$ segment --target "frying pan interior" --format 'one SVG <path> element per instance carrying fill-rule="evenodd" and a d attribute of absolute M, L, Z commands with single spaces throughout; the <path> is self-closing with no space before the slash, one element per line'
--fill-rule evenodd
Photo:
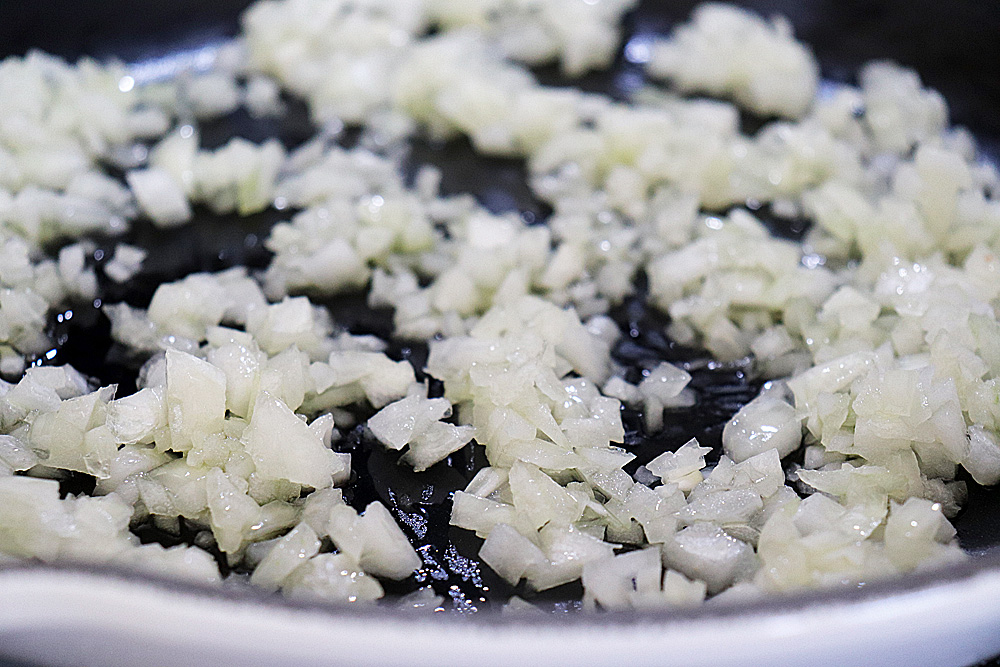
<path fill-rule="evenodd" d="M 874 58 L 888 58 L 916 68 L 926 84 L 941 90 L 950 103 L 953 122 L 967 126 L 978 139 L 985 155 L 1000 156 L 1000 5 L 969 0 L 944 3 L 927 0 L 745 0 L 737 3 L 765 13 L 781 12 L 791 20 L 798 37 L 813 46 L 826 78 L 849 82 L 861 64 Z M 86 55 L 135 63 L 179 58 L 237 34 L 239 15 L 249 0 L 155 2 L 151 0 L 42 0 L 0 3 L 0 57 L 37 48 L 71 59 Z M 354 454 L 356 479 L 347 496 L 359 509 L 377 497 L 388 505 L 418 548 L 425 566 L 411 579 L 387 585 L 390 593 L 404 593 L 429 583 L 457 609 L 470 609 L 526 591 L 512 589 L 475 559 L 479 541 L 467 532 L 449 527 L 450 493 L 462 487 L 485 462 L 482 453 L 470 447 L 423 474 L 415 474 L 395 464 L 395 456 L 373 447 L 357 429 L 339 447 Z M 625 332 L 632 331 L 615 350 L 616 358 L 637 372 L 644 363 L 664 359 L 689 365 L 700 401 L 692 410 L 676 412 L 663 433 L 646 434 L 638 414 L 626 412 L 627 446 L 639 456 L 630 471 L 662 451 L 675 448 L 693 436 L 717 449 L 723 423 L 760 389 L 751 367 L 713 367 L 700 351 L 680 348 L 662 334 L 665 317 L 645 307 L 641 294 L 612 313 Z M 214 215 L 202 208 L 191 226 L 161 231 L 139 221 L 123 240 L 153 250 L 139 275 L 124 288 L 109 282 L 102 284 L 101 300 L 146 306 L 157 284 L 197 271 L 219 270 L 236 264 L 262 269 L 270 259 L 262 244 L 271 225 L 288 217 L 288 212 L 268 211 L 246 218 Z M 549 210 L 530 195 L 521 161 L 481 158 L 462 140 L 434 146 L 416 140 L 407 161 L 411 169 L 428 162 L 442 169 L 444 193 L 472 192 L 491 210 L 518 210 L 527 220 L 542 223 Z M 53 333 L 63 342 L 53 363 L 70 363 L 104 383 L 117 382 L 123 395 L 134 388 L 136 362 L 110 343 L 108 322 L 96 306 L 77 305 L 72 324 L 52 322 Z M 256 141 L 276 136 L 291 148 L 307 139 L 313 131 L 302 103 L 290 100 L 289 113 L 279 119 L 254 119 L 240 111 L 203 127 L 204 143 L 213 147 L 236 135 Z M 962 544 L 975 554 L 1000 550 L 1000 493 L 970 484 L 970 500 L 956 523 Z M 641 70 L 620 56 L 611 70 L 568 82 L 553 67 L 537 70 L 538 79 L 554 85 L 573 85 L 625 99 L 642 81 Z M 626 38 L 664 32 L 689 15 L 694 1 L 645 0 L 626 18 Z M 391 336 L 391 312 L 370 310 L 360 297 L 328 301 L 337 322 L 353 332 Z M 538 601 L 569 608 L 579 596 L 578 583 L 549 591 Z M 427 349 L 394 341 L 390 353 L 421 370 Z M 768 221 L 777 234 L 799 239 L 805 227 Z M 172 544 L 178 539 L 145 527 L 138 531 L 142 539 Z M 69 490 L 87 491 L 93 480 L 72 479 Z M 117 240 L 96 239 L 107 257 Z M 760 119 L 745 118 L 749 131 L 760 125 Z"/>

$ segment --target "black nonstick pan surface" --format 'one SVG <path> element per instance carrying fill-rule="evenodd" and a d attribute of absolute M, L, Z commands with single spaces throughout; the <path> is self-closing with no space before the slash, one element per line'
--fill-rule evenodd
<path fill-rule="evenodd" d="M 756 0 L 736 2 L 764 13 L 784 13 L 795 27 L 797 37 L 813 46 L 826 79 L 849 82 L 862 63 L 884 57 L 917 69 L 926 84 L 941 91 L 951 105 L 952 122 L 969 127 L 987 156 L 1000 156 L 1000 3 L 959 0 L 943 3 L 930 0 Z M 429 584 L 446 599 L 445 607 L 463 611 L 484 609 L 517 593 L 554 608 L 572 608 L 581 591 L 575 583 L 538 595 L 512 588 L 475 559 L 480 542 L 471 533 L 448 526 L 451 492 L 462 488 L 486 459 L 480 450 L 470 446 L 423 474 L 395 464 L 396 455 L 373 446 L 357 428 L 338 447 L 353 454 L 355 478 L 344 495 L 359 509 L 375 498 L 383 501 L 398 518 L 423 559 L 424 567 L 408 581 L 386 582 L 387 594 L 401 594 Z M 100 266 L 119 239 L 151 251 L 140 273 L 124 287 L 104 280 L 98 302 L 73 305 L 74 317 L 67 323 L 53 314 L 51 329 L 59 351 L 49 363 L 69 363 L 103 383 L 119 383 L 119 396 L 133 391 L 137 363 L 112 344 L 100 304 L 124 301 L 145 308 L 157 285 L 197 271 L 215 271 L 239 264 L 263 269 L 270 259 L 262 244 L 271 225 L 289 217 L 289 211 L 269 210 L 248 218 L 216 215 L 198 208 L 194 223 L 178 229 L 160 230 L 141 220 L 123 237 L 96 240 L 100 249 L 92 261 Z M 236 35 L 245 0 L 155 2 L 151 0 L 0 0 L 0 57 L 38 48 L 72 60 L 84 55 L 135 63 L 186 53 Z M 669 413 L 663 433 L 646 434 L 639 413 L 625 412 L 626 446 L 638 456 L 628 471 L 695 436 L 718 451 L 722 425 L 760 389 L 752 364 L 720 367 L 697 350 L 683 349 L 663 336 L 664 316 L 646 307 L 640 293 L 612 313 L 625 334 L 614 355 L 638 373 L 653 360 L 668 360 L 688 367 L 699 399 L 694 408 Z M 427 162 L 442 169 L 444 193 L 471 192 L 493 211 L 518 210 L 526 219 L 543 225 L 548 209 L 532 198 L 521 161 L 481 158 L 461 139 L 440 146 L 415 141 L 407 163 L 412 170 Z M 289 113 L 279 119 L 256 120 L 241 111 L 202 127 L 203 143 L 212 148 L 237 135 L 256 141 L 276 136 L 291 149 L 314 132 L 303 104 L 289 99 Z M 992 561 L 1000 550 L 1000 493 L 970 482 L 970 499 L 955 523 L 963 547 Z M 641 69 L 620 56 L 611 70 L 568 82 L 552 67 L 535 71 L 540 80 L 555 85 L 572 85 L 625 98 L 642 83 Z M 673 24 L 686 19 L 695 3 L 690 1 L 645 0 L 625 19 L 626 37 L 668 31 Z M 360 296 L 327 301 L 337 323 L 357 334 L 372 333 L 391 338 L 391 311 L 369 310 Z M 395 341 L 389 353 L 422 369 L 426 347 Z M 774 233 L 794 239 L 804 234 L 805 224 L 768 222 Z M 174 544 L 178 539 L 149 527 L 137 530 L 142 540 Z M 89 491 L 94 481 L 82 475 L 66 483 L 66 492 Z M 746 116 L 746 129 L 753 132 L 763 120 Z"/>

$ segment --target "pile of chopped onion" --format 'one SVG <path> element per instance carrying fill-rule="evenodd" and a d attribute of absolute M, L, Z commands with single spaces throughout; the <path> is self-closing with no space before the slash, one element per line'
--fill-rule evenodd
<path fill-rule="evenodd" d="M 208 583 L 223 578 L 210 549 L 261 589 L 340 603 L 382 598 L 382 580 L 406 579 L 423 565 L 390 511 L 376 501 L 359 513 L 343 500 L 352 460 L 335 446 L 362 413 L 367 434 L 419 474 L 465 447 L 483 447 L 489 464 L 453 497 L 451 523 L 483 538 L 479 559 L 507 582 L 538 592 L 581 579 L 586 607 L 642 609 L 865 581 L 963 559 L 950 521 L 967 496 L 960 469 L 984 486 L 1000 482 L 1000 201 L 1000 175 L 979 156 L 968 132 L 948 126 L 946 105 L 914 73 L 887 62 L 865 66 L 858 86 L 819 86 L 817 62 L 786 24 L 716 3 L 699 7 L 690 22 L 652 44 L 647 73 L 674 86 L 644 88 L 630 104 L 574 89 L 542 86 L 525 66 L 558 61 L 567 77 L 609 65 L 618 44 L 618 19 L 635 3 L 268 0 L 247 10 L 243 35 L 220 52 L 215 70 L 137 84 L 129 69 L 84 60 L 74 66 L 37 53 L 0 62 L 0 376 L 0 439 L 0 559 L 104 563 Z M 265 241 L 274 256 L 266 270 L 199 273 L 159 286 L 147 308 L 105 304 L 115 340 L 145 360 L 133 395 L 119 396 L 69 368 L 30 364 L 54 346 L 45 333 L 48 315 L 64 304 L 98 295 L 89 234 L 119 234 L 137 217 L 162 227 L 189 224 L 199 203 L 218 213 L 294 209 Z M 666 333 L 679 344 L 703 348 L 719 362 L 750 364 L 769 383 L 725 426 L 718 462 L 695 440 L 654 457 L 630 476 L 621 408 L 639 409 L 651 434 L 695 400 L 687 370 L 662 361 L 633 383 L 611 353 L 621 334 L 608 312 L 636 292 L 638 277 L 648 278 L 648 302 L 670 316 Z M 400 149 L 418 133 L 440 139 L 466 135 L 480 153 L 524 158 L 534 195 L 553 209 L 545 227 L 490 211 L 468 196 L 441 196 L 433 166 L 404 179 Z M 202 147 L 196 122 L 245 106 L 255 117 L 281 114 L 281 92 L 302 96 L 321 132 L 291 153 L 273 139 L 258 145 L 238 138 L 213 151 Z M 371 307 L 392 307 L 395 339 L 429 342 L 426 374 L 444 385 L 440 397 L 410 364 L 386 356 L 387 340 L 345 333 L 311 297 L 363 291 Z M 121 243 L 99 271 L 119 284 L 142 271 L 143 251 Z M 777 239 L 753 213 L 765 204 L 778 218 L 809 220 L 811 228 L 802 243 Z M 130 529 L 145 522 L 177 535 L 182 524 L 197 530 L 188 546 L 142 545 Z M 72 471 L 97 479 L 93 495 L 60 497 L 58 481 Z M 752 137 L 740 131 L 737 104 L 773 119 Z M 334 139 L 343 124 L 363 127 L 359 147 L 344 150 Z M 428 589 L 400 601 L 432 610 L 444 601 Z M 42 244 L 65 242 L 57 257 L 46 257 Z M 675 91 L 719 96 L 718 100 L 681 98 Z"/>

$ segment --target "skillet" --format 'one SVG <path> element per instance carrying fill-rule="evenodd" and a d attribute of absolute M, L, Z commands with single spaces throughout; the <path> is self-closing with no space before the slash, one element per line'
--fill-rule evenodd
<path fill-rule="evenodd" d="M 926 85 L 939 89 L 950 102 L 953 123 L 968 125 L 987 155 L 1000 155 L 1000 62 L 994 56 L 1000 46 L 1000 6 L 968 1 L 942 4 L 929 1 L 899 2 L 755 0 L 738 3 L 766 13 L 781 12 L 793 22 L 798 38 L 813 46 L 826 78 L 846 82 L 863 62 L 878 56 L 917 68 Z M 238 32 L 238 17 L 248 0 L 152 2 L 42 0 L 0 3 L 0 56 L 38 48 L 72 59 L 84 55 L 150 64 L 189 63 L 199 54 L 210 59 L 212 47 Z M 387 504 L 417 548 L 425 563 L 414 578 L 386 585 L 388 594 L 404 594 L 427 584 L 446 599 L 444 607 L 461 611 L 483 610 L 525 590 L 511 588 L 475 559 L 479 541 L 467 532 L 449 527 L 450 493 L 462 487 L 485 462 L 482 453 L 470 447 L 420 476 L 395 465 L 394 457 L 372 446 L 358 429 L 340 447 L 354 455 L 356 476 L 348 499 L 359 508 L 378 498 Z M 629 471 L 665 450 L 675 448 L 693 436 L 718 450 L 722 424 L 760 389 L 751 365 L 717 366 L 697 350 L 682 349 L 662 335 L 663 316 L 646 308 L 640 295 L 612 313 L 624 331 L 632 331 L 615 350 L 616 358 L 638 372 L 642 365 L 662 358 L 689 367 L 699 400 L 693 409 L 673 412 L 663 433 L 646 434 L 639 415 L 626 412 L 627 445 L 638 457 Z M 140 221 L 122 238 L 96 240 L 108 258 L 117 239 L 154 250 L 139 275 L 124 288 L 104 280 L 99 300 L 146 306 L 156 285 L 197 271 L 216 270 L 239 264 L 262 269 L 270 258 L 262 243 L 271 224 L 288 218 L 288 212 L 267 211 L 244 220 L 197 210 L 194 223 L 178 230 L 158 230 Z M 547 207 L 531 198 L 520 161 L 480 158 L 463 140 L 433 146 L 416 141 L 407 164 L 413 169 L 426 161 L 442 168 L 444 193 L 473 192 L 489 209 L 520 211 L 526 220 L 544 223 Z M 103 383 L 118 382 L 121 396 L 133 390 L 137 362 L 110 343 L 109 325 L 96 304 L 78 304 L 72 322 L 52 321 L 51 330 L 59 349 L 51 363 L 70 363 Z M 962 573 L 950 573 L 939 580 L 976 576 L 1000 567 L 1000 493 L 971 484 L 969 502 L 955 522 L 962 545 L 978 557 Z M 277 120 L 255 120 L 240 111 L 203 127 L 203 143 L 212 148 L 237 135 L 256 141 L 277 135 L 290 149 L 313 134 L 304 106 L 291 100 L 290 113 Z M 544 83 L 576 86 L 625 99 L 642 81 L 640 68 L 620 55 L 612 69 L 571 82 L 561 78 L 554 67 L 535 72 Z M 647 0 L 626 18 L 626 39 L 664 32 L 689 14 L 694 1 Z M 391 334 L 391 312 L 366 309 L 361 298 L 343 298 L 328 302 L 337 322 L 354 333 Z M 576 583 L 534 597 L 533 602 L 559 610 L 574 608 L 581 591 Z M 873 586 L 877 595 L 900 596 L 936 581 L 914 577 Z M 389 353 L 422 368 L 426 348 L 395 341 Z M 806 226 L 769 219 L 765 219 L 777 235 L 800 239 Z M 843 594 L 810 594 L 787 605 L 836 603 Z M 146 528 L 137 531 L 143 540 L 174 544 L 177 538 Z M 64 492 L 88 491 L 94 482 L 82 475 L 66 482 Z M 745 129 L 754 131 L 763 121 L 745 116 Z"/>

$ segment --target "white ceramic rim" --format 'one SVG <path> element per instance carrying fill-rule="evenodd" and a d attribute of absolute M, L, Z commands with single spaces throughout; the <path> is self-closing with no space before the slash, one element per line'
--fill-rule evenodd
<path fill-rule="evenodd" d="M 1000 553 L 991 553 L 943 570 L 919 573 L 862 587 L 665 612 L 545 615 L 425 614 L 386 607 L 359 608 L 297 603 L 239 588 L 216 589 L 146 578 L 115 570 L 43 566 L 17 566 L 0 569 L 0 655 L 33 663 L 71 667 L 80 665 L 190 667 L 202 665 L 353 665 L 559 665 L 583 661 L 588 665 L 652 664 L 709 667 L 776 665 L 964 667 L 1000 653 Z"/>

